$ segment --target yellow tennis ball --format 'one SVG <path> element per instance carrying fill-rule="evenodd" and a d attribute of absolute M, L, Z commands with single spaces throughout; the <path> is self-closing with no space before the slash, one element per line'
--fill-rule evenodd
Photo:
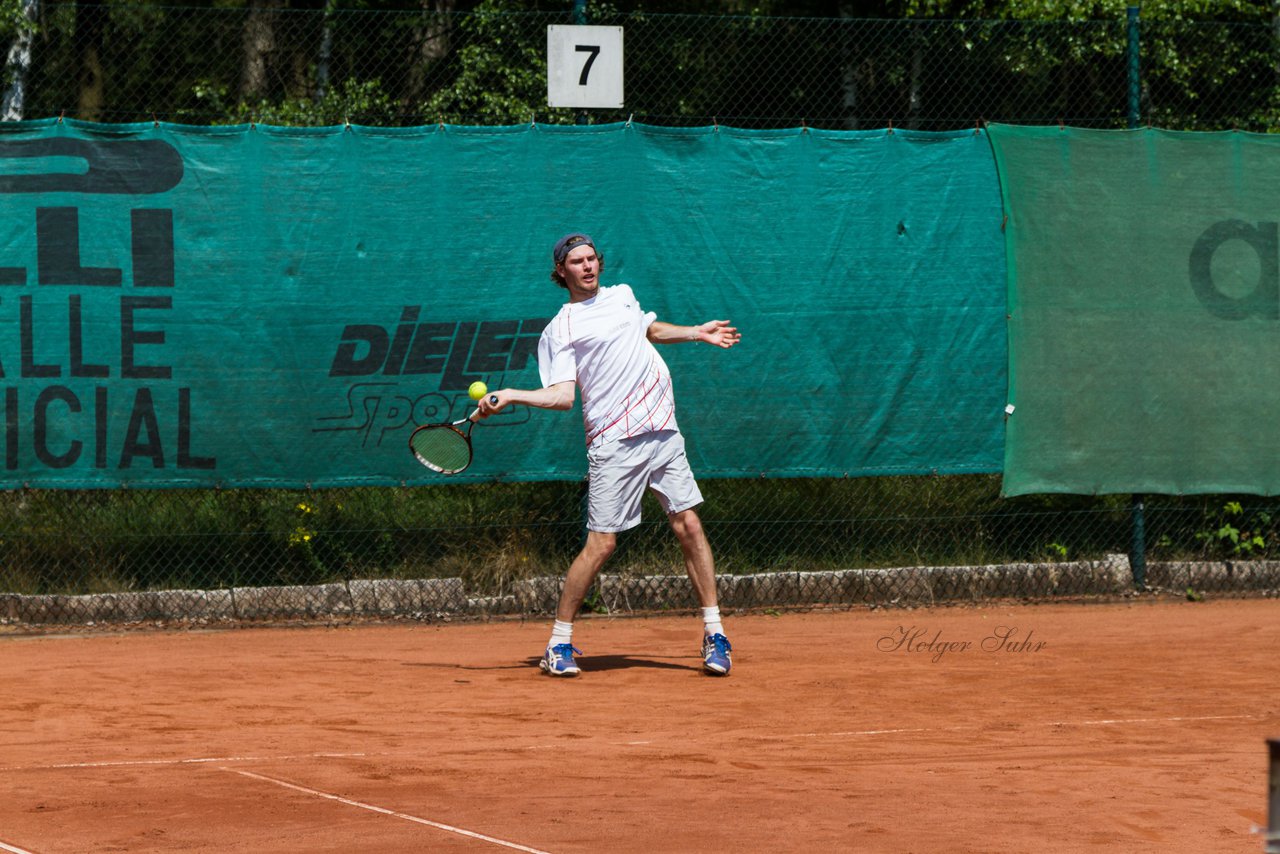
<path fill-rule="evenodd" d="M 476 381 L 471 384 L 468 391 L 469 396 L 472 400 L 477 401 L 484 397 L 488 390 L 486 384 L 480 381 Z"/>

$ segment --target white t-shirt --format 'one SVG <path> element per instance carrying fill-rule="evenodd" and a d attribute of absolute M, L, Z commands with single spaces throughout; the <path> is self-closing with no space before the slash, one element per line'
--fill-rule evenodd
<path fill-rule="evenodd" d="M 669 369 L 646 334 L 657 315 L 643 312 L 628 284 L 600 288 L 596 296 L 582 302 L 565 304 L 544 330 L 540 339 L 538 353 L 539 372 L 544 387 L 575 380 L 581 393 L 587 446 L 661 430 L 678 430 L 674 413 L 674 399 Z"/>

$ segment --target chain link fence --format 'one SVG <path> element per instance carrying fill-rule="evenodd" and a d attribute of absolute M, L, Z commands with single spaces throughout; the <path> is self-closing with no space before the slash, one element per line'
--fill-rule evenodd
<path fill-rule="evenodd" d="M 319 490 L 112 490 L 84 491 L 20 490 L 0 493 L 0 621 L 17 624 L 330 618 L 438 618 L 554 612 L 562 572 L 583 542 L 584 483 L 564 482 Z M 838 479 L 746 479 L 706 481 L 703 520 L 717 558 L 721 601 L 727 608 L 931 604 L 1004 598 L 1045 599 L 1128 595 L 1147 588 L 1190 596 L 1275 592 L 1280 581 L 1280 501 L 1214 496 L 1148 499 L 1139 510 L 1130 496 L 1034 496 L 1002 500 L 996 474 Z M 619 547 L 588 599 L 587 607 L 599 612 L 680 610 L 696 606 L 678 547 L 656 503 L 646 497 L 645 523 L 620 537 Z M 1145 546 L 1134 550 L 1135 515 L 1143 522 Z"/>
<path fill-rule="evenodd" d="M 986 121 L 1106 127 L 1148 123 L 1167 128 L 1271 130 L 1276 112 L 1280 55 L 1275 29 L 1263 24 L 1104 21 L 1083 23 L 717 17 L 588 11 L 589 22 L 626 28 L 626 108 L 585 114 L 545 106 L 545 27 L 572 22 L 569 13 L 448 13 L 260 8 L 178 8 L 138 3 L 81 5 L 27 2 L 28 18 L 10 24 L 4 107 L 7 118 L 64 116 L 108 122 L 420 125 L 624 121 L 693 126 L 955 129 Z M 446 485 L 403 489 L 0 491 L 0 622 L 19 625 L 358 617 L 423 619 L 553 612 L 561 575 L 583 541 L 584 483 L 570 480 L 535 484 Z M 1196 597 L 1219 591 L 1275 593 L 1280 576 L 1280 503 L 1254 497 L 1000 496 L 998 474 L 802 480 L 755 477 L 704 482 L 703 519 L 717 557 L 721 600 L 729 608 L 835 605 L 908 605 L 992 599 L 1118 596 L 1148 587 Z M 690 609 L 695 605 L 677 544 L 651 500 L 642 527 L 625 535 L 586 603 L 595 611 Z"/>
<path fill-rule="evenodd" d="M 409 125 L 635 121 L 665 125 L 777 127 L 957 129 L 985 121 L 1117 128 L 1135 122 L 1176 129 L 1272 129 L 1280 90 L 1280 37 L 1271 23 L 1124 20 L 1077 22 L 792 18 L 631 13 L 587 6 L 588 23 L 623 27 L 625 35 L 625 108 L 584 113 L 546 107 L 547 26 L 572 23 L 572 12 L 449 12 L 345 10 L 336 1 L 308 11 L 255 3 L 246 8 L 185 8 L 144 3 L 82 4 L 26 1 L 31 16 L 0 26 L 11 45 L 6 66 L 5 117 L 67 117 L 119 123 L 159 120 L 196 124 L 240 123 Z"/>

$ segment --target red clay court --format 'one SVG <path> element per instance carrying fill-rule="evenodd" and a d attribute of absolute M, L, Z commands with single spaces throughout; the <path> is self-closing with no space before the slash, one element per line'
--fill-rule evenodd
<path fill-rule="evenodd" d="M 1280 601 L 1174 601 L 729 615 L 736 669 L 726 680 L 700 674 L 695 617 L 583 618 L 574 634 L 584 672 L 579 680 L 551 680 L 535 668 L 549 621 L 0 636 L 0 851 L 41 853 L 122 851 L 314 852 L 655 851 L 692 852 L 850 850 L 880 852 L 1259 852 L 1266 818 L 1267 737 L 1280 736 Z"/>

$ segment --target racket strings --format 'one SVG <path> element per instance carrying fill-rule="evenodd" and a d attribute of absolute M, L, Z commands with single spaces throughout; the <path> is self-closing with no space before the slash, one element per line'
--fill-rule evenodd
<path fill-rule="evenodd" d="M 471 444 L 459 430 L 447 425 L 418 430 L 412 437 L 411 446 L 414 453 L 423 464 L 442 473 L 455 473 L 467 468 L 471 459 Z"/>

